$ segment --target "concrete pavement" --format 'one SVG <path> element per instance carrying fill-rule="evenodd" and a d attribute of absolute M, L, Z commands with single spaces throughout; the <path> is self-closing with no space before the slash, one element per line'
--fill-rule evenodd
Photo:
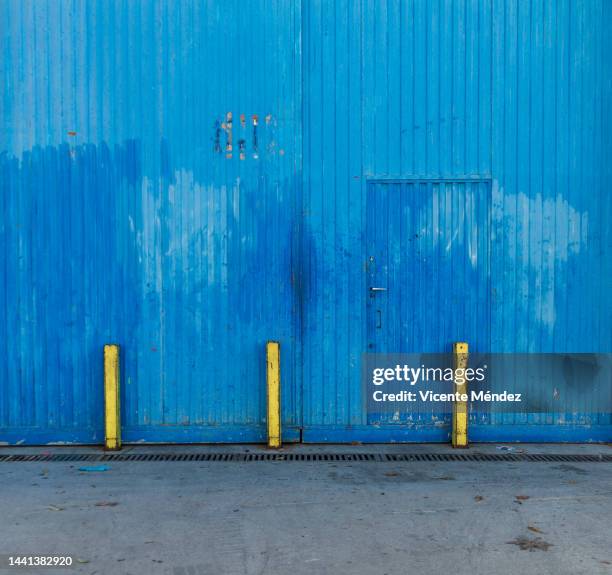
<path fill-rule="evenodd" d="M 377 575 L 432 574 L 612 574 L 612 463 L 513 462 L 216 462 L 110 462 L 106 471 L 88 472 L 78 470 L 87 463 L 71 462 L 0 463 L 0 553 L 72 555 L 77 560 L 70 571 L 34 569 L 30 573 L 209 575 L 258 574 L 300 575 L 325 574 Z M 448 446 L 299 446 L 286 448 L 294 452 L 396 452 L 446 453 Z M 582 445 L 512 446 L 533 453 L 612 453 L 610 446 Z M 255 446 L 177 447 L 153 446 L 128 448 L 135 452 L 197 451 L 232 452 L 264 450 Z M 93 448 L 3 448 L 0 453 L 90 452 Z M 469 451 L 499 451 L 492 446 L 473 446 Z"/>

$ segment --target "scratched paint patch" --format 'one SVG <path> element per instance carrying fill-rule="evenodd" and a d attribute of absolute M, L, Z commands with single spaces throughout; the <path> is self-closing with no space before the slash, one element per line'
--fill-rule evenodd
<path fill-rule="evenodd" d="M 258 160 L 261 156 L 261 151 L 264 151 L 266 156 L 286 156 L 286 151 L 277 138 L 279 125 L 276 117 L 271 114 L 265 114 L 263 124 L 260 120 L 261 114 L 253 114 L 239 113 L 237 123 L 234 119 L 236 115 L 232 112 L 227 112 L 220 118 L 215 119 L 212 124 L 212 133 L 211 137 L 213 153 L 217 156 L 230 160 L 236 157 L 235 150 L 237 141 L 237 157 L 242 161 L 249 159 Z"/>

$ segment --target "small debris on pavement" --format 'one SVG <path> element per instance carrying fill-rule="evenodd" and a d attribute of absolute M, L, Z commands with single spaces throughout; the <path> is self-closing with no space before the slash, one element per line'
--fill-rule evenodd
<path fill-rule="evenodd" d="M 87 466 L 79 467 L 79 471 L 88 472 L 104 472 L 110 469 L 111 468 L 105 465 L 99 465 L 97 466 Z"/>
<path fill-rule="evenodd" d="M 537 527 L 532 525 L 528 525 L 528 530 L 529 530 L 536 533 L 544 533 Z"/>
<path fill-rule="evenodd" d="M 476 495 L 474 498 L 475 501 L 478 502 L 482 501 L 484 498 L 484 497 L 480 495 Z"/>
<path fill-rule="evenodd" d="M 59 506 L 53 505 L 48 505 L 47 508 L 48 510 L 53 511 L 63 511 L 64 509 L 64 508 Z"/>
<path fill-rule="evenodd" d="M 118 505 L 119 503 L 115 501 L 101 501 L 95 503 L 95 506 L 100 507 L 113 507 Z"/>
<path fill-rule="evenodd" d="M 512 541 L 508 541 L 507 544 L 516 545 L 522 550 L 527 550 L 531 552 L 538 550 L 546 551 L 553 545 L 538 537 L 531 539 L 522 536 L 516 538 Z"/>
<path fill-rule="evenodd" d="M 502 445 L 503 446 L 497 446 L 496 449 L 502 451 L 513 452 L 518 454 L 527 453 L 526 449 L 522 449 L 514 447 Z"/>
<path fill-rule="evenodd" d="M 527 495 L 516 495 L 515 498 L 516 502 L 520 504 L 522 504 L 522 502 L 528 500 L 530 497 Z"/>

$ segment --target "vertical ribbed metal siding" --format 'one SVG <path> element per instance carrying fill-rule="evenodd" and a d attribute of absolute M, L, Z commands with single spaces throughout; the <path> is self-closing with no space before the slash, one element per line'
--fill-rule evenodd
<path fill-rule="evenodd" d="M 418 178 L 490 177 L 492 181 L 491 276 L 492 294 L 491 351 L 612 351 L 612 283 L 610 218 L 612 201 L 607 185 L 612 157 L 610 133 L 610 4 L 602 0 L 580 1 L 511 0 L 503 2 L 451 0 L 359 2 L 345 1 L 304 3 L 304 149 L 306 278 L 304 284 L 304 426 L 343 426 L 365 424 L 360 385 L 360 355 L 365 348 L 365 298 L 363 230 L 366 226 L 365 196 L 366 180 L 383 176 Z M 541 423 L 563 423 L 564 413 Z M 612 423 L 608 415 L 595 417 L 594 423 Z M 570 414 L 582 406 L 563 405 Z"/>
<path fill-rule="evenodd" d="M 490 349 L 491 340 L 490 325 L 491 296 L 490 275 L 490 182 L 475 180 L 412 181 L 383 179 L 368 181 L 366 193 L 366 231 L 364 255 L 366 259 L 366 348 L 369 353 L 386 354 L 411 354 L 409 363 L 421 354 L 440 353 L 448 350 L 449 342 L 468 341 L 470 353 Z M 414 403 L 409 408 L 379 413 L 372 409 L 368 413 L 368 425 L 404 425 L 415 427 L 435 427 L 440 441 L 446 438 L 451 420 L 450 414 L 432 408 L 431 404 Z"/>
<path fill-rule="evenodd" d="M 491 298 L 490 271 L 490 182 L 474 180 L 417 181 L 373 180 L 368 183 L 366 194 L 367 217 L 365 242 L 367 351 L 388 354 L 402 353 L 411 354 L 448 352 L 449 342 L 468 341 L 472 352 L 488 351 L 491 345 L 490 320 Z M 371 287 L 382 287 L 380 291 L 371 291 Z"/>
<path fill-rule="evenodd" d="M 128 440 L 261 440 L 263 429 L 263 344 L 268 337 L 282 340 L 285 426 L 345 428 L 366 423 L 359 379 L 360 355 L 366 348 L 364 249 L 367 179 L 477 177 L 491 180 L 491 347 L 493 351 L 612 351 L 611 197 L 606 186 L 612 178 L 610 45 L 612 6 L 604 0 L 480 0 L 285 2 L 280 0 L 135 2 L 6 0 L 0 4 L 0 120 L 1 240 L 5 264 L 0 267 L 0 350 L 9 359 L 0 368 L 0 441 L 92 441 L 101 439 L 101 345 L 114 339 L 124 346 L 124 409 Z M 225 158 L 223 122 L 233 112 L 233 158 Z M 240 114 L 259 116 L 258 159 L 249 126 L 241 126 Z M 238 140 L 247 140 L 248 157 L 240 161 Z M 541 422 L 564 422 L 562 413 Z M 584 409 L 564 404 L 565 413 Z"/>
<path fill-rule="evenodd" d="M 0 428 L 10 441 L 100 441 L 102 423 L 102 344 L 113 341 L 122 345 L 123 412 L 126 440 L 260 440 L 265 437 L 265 379 L 263 358 L 266 338 L 282 341 L 285 424 L 296 425 L 299 414 L 293 366 L 296 307 L 293 281 L 296 251 L 293 239 L 300 194 L 297 170 L 300 159 L 300 8 L 297 2 L 266 0 L 244 4 L 238 1 L 116 2 L 10 0 L 0 4 L 2 108 L 1 160 L 3 265 L 0 286 L 2 353 L 0 408 Z M 223 125 L 233 113 L 231 158 Z"/>

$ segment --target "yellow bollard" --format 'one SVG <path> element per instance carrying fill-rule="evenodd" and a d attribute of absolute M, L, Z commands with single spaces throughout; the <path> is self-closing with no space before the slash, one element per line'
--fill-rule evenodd
<path fill-rule="evenodd" d="M 119 385 L 120 376 L 119 363 L 119 345 L 110 344 L 104 346 L 104 385 L 105 407 L 105 449 L 110 450 L 117 450 L 121 449 L 121 425 L 120 418 Z"/>
<path fill-rule="evenodd" d="M 453 404 L 452 429 L 452 446 L 456 448 L 468 448 L 468 402 L 457 402 L 456 400 Z M 468 364 L 468 344 L 464 342 L 458 342 L 453 345 L 454 370 L 462 369 L 465 370 Z M 467 382 L 463 376 L 463 383 L 458 383 L 455 379 L 454 386 L 454 393 L 467 394 L 468 390 Z"/>
<path fill-rule="evenodd" d="M 278 342 L 270 341 L 266 345 L 267 381 L 267 422 L 268 448 L 281 448 L 281 415 L 280 392 L 280 346 Z"/>

